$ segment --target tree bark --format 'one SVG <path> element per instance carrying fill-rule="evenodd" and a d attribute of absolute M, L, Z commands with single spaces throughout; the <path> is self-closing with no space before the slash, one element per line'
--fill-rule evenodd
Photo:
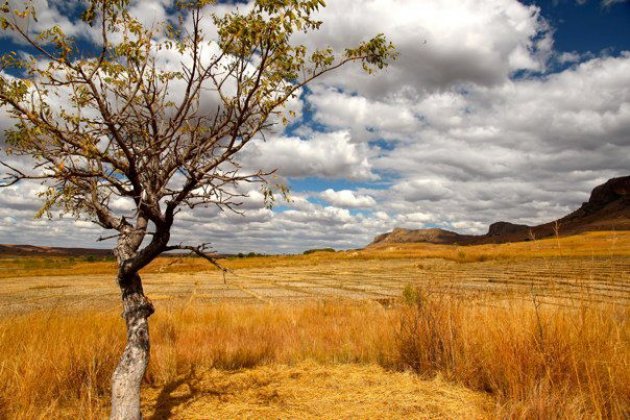
<path fill-rule="evenodd" d="M 115 420 L 138 420 L 142 418 L 140 407 L 141 384 L 149 362 L 150 350 L 148 319 L 154 311 L 153 305 L 144 293 L 141 278 L 136 269 L 129 269 L 130 261 L 137 256 L 137 250 L 143 240 L 146 227 L 146 219 L 142 219 L 138 224 L 138 228 L 134 228 L 123 220 L 118 243 L 114 251 L 118 261 L 118 283 L 121 290 L 123 311 L 122 316 L 125 320 L 127 331 L 127 342 L 119 363 L 112 376 L 112 401 L 110 419 Z"/>
<path fill-rule="evenodd" d="M 170 238 L 170 229 L 173 222 L 174 208 L 169 208 L 163 220 L 159 218 L 151 219 L 156 228 L 151 241 L 147 246 L 139 250 L 146 235 L 149 220 L 143 211 L 138 211 L 135 226 L 131 224 L 123 217 L 111 226 L 119 231 L 117 247 L 113 250 L 118 262 L 118 281 L 122 294 L 123 317 L 126 323 L 127 333 L 127 343 L 121 358 L 112 376 L 111 420 L 138 420 L 142 418 L 140 407 L 141 393 L 141 384 L 149 362 L 150 350 L 148 319 L 154 312 L 153 304 L 144 294 L 141 279 L 138 272 L 166 249 Z M 149 194 L 146 199 L 156 205 L 151 214 L 160 214 L 158 200 Z M 139 192 L 137 196 L 142 196 L 144 192 Z"/>
<path fill-rule="evenodd" d="M 140 407 L 140 393 L 142 380 L 149 362 L 150 343 L 149 338 L 148 318 L 154 312 L 154 308 L 150 300 L 144 295 L 140 277 L 137 273 L 118 279 L 122 290 L 123 316 L 125 320 L 127 329 L 127 343 L 119 363 L 113 374 L 112 381 L 112 402 L 110 420 L 138 420 L 142 418 Z"/>

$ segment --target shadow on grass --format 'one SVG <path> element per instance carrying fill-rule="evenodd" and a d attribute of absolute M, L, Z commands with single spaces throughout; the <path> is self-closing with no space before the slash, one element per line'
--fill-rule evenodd
<path fill-rule="evenodd" d="M 264 376 L 250 375 L 241 369 L 235 370 L 223 370 L 218 376 L 210 377 L 203 374 L 197 375 L 193 369 L 184 376 L 167 383 L 161 389 L 156 399 L 153 414 L 147 419 L 152 420 L 170 419 L 174 414 L 174 410 L 180 407 L 184 409 L 198 399 L 211 398 L 217 398 L 224 402 L 253 389 L 257 390 L 256 396 L 251 398 L 262 398 L 266 401 L 273 401 L 278 399 L 277 391 L 273 387 L 269 390 L 268 386 L 273 383 L 278 383 L 282 379 L 275 376 L 271 378 Z"/>
<path fill-rule="evenodd" d="M 173 409 L 194 399 L 199 393 L 196 383 L 197 382 L 194 370 L 191 370 L 185 377 L 171 381 L 164 386 L 157 397 L 153 414 L 149 418 L 149 420 L 156 420 L 167 419 L 171 417 Z M 188 390 L 187 394 L 177 390 L 179 390 L 183 385 L 187 385 Z"/>

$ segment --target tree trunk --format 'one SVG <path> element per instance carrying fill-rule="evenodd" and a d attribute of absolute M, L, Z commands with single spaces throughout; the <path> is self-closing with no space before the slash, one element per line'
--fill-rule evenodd
<path fill-rule="evenodd" d="M 150 300 L 144 295 L 140 276 L 136 273 L 123 277 L 119 277 L 118 281 L 122 291 L 123 317 L 126 323 L 127 331 L 127 343 L 119 363 L 113 374 L 112 381 L 112 395 L 111 420 L 137 420 L 142 418 L 140 407 L 140 395 L 141 383 L 148 365 L 150 347 L 148 323 L 148 317 L 154 312 L 154 308 Z"/>

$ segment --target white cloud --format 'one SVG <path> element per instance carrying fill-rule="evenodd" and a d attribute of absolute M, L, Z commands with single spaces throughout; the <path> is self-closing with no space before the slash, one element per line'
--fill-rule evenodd
<path fill-rule="evenodd" d="M 320 32 L 313 36 L 299 38 L 295 41 L 315 45 L 330 45 L 340 50 L 382 32 L 393 41 L 400 53 L 399 59 L 388 70 L 385 77 L 371 77 L 364 75 L 355 67 L 351 67 L 330 77 L 327 81 L 374 98 L 388 96 L 404 91 L 421 92 L 448 88 L 456 84 L 472 82 L 483 85 L 492 85 L 504 82 L 514 70 L 542 70 L 553 44 L 548 25 L 541 17 L 539 9 L 534 6 L 527 6 L 515 0 L 435 0 L 431 1 L 387 0 L 348 0 L 331 2 L 318 15 L 324 23 Z"/>
<path fill-rule="evenodd" d="M 418 212 L 414 212 L 412 213 L 404 214 L 400 215 L 398 219 L 399 219 L 400 223 L 405 224 L 411 223 L 416 225 L 420 225 L 422 228 L 426 223 L 431 222 L 435 220 L 435 218 L 432 214 L 428 213 Z"/>
<path fill-rule="evenodd" d="M 321 195 L 322 198 L 331 204 L 335 206 L 347 208 L 368 208 L 374 206 L 376 203 L 372 197 L 368 195 L 360 195 L 350 190 L 344 190 L 336 191 L 332 189 L 326 189 Z"/>
<path fill-rule="evenodd" d="M 307 43 L 343 47 L 383 31 L 397 44 L 401 56 L 387 71 L 368 78 L 354 65 L 312 86 L 306 109 L 300 100 L 291 104 L 300 116 L 305 108 L 324 132 L 315 131 L 316 125 L 298 127 L 293 135 L 272 134 L 247 146 L 240 160 L 245 169 L 278 169 L 278 177 L 343 179 L 343 187 L 293 192 L 291 201 L 272 211 L 264 208 L 261 193 L 244 187 L 243 216 L 213 208 L 184 209 L 178 216 L 173 242 L 214 242 L 217 250 L 231 252 L 247 251 L 278 252 L 329 246 L 344 248 L 363 246 L 375 236 L 396 226 L 415 227 L 437 226 L 472 233 L 482 233 L 492 221 L 503 220 L 524 223 L 539 223 L 562 216 L 587 199 L 591 188 L 610 177 L 628 174 L 627 158 L 630 154 L 630 52 L 612 58 L 553 52 L 553 32 L 537 9 L 514 0 L 447 1 L 373 0 L 333 1 L 320 15 L 325 22 L 321 33 L 309 39 Z M 33 194 L 41 187 L 28 183 L 0 191 L 0 241 L 92 246 L 100 231 L 94 226 L 67 219 L 51 222 L 31 220 L 38 206 Z M 573 65 L 560 73 L 513 78 L 515 70 L 544 72 L 551 57 L 558 63 Z M 162 2 L 150 2 L 134 5 L 147 17 L 161 13 Z M 178 65 L 181 56 L 160 55 L 162 65 Z M 129 211 L 129 203 L 115 202 L 120 211 Z M 374 140 L 387 140 L 387 148 L 375 145 Z M 379 188 L 370 188 L 369 182 L 379 182 Z M 212 94 L 203 103 L 213 104 Z M 0 127 L 9 123 L 0 116 Z M 368 209 L 361 214 L 349 209 Z M 329 205 L 316 204 L 323 198 Z"/>
<path fill-rule="evenodd" d="M 309 97 L 309 101 L 315 111 L 314 119 L 318 122 L 327 126 L 343 129 L 351 129 L 353 142 L 363 142 L 377 138 L 398 137 L 401 133 L 408 134 L 417 128 L 418 121 L 413 111 L 400 99 L 393 98 L 386 102 L 348 94 L 333 88 L 315 87 Z"/>
<path fill-rule="evenodd" d="M 560 53 L 557 57 L 557 61 L 561 64 L 569 64 L 579 62 L 581 58 L 580 54 L 576 52 L 562 52 L 564 53 Z"/>
<path fill-rule="evenodd" d="M 453 192 L 445 187 L 445 179 L 416 178 L 399 182 L 394 186 L 392 195 L 398 196 L 409 202 L 416 202 L 421 200 L 434 201 L 438 201 L 441 199 L 446 198 Z"/>
<path fill-rule="evenodd" d="M 15 16 L 15 20 L 25 32 L 27 28 L 30 35 L 35 35 L 57 24 L 66 35 L 73 36 L 90 38 L 93 32 L 89 26 L 83 22 L 79 22 L 73 21 L 67 17 L 76 14 L 77 6 L 83 6 L 77 2 L 70 2 L 51 0 L 34 0 L 27 2 L 20 0 L 9 0 L 8 5 L 10 10 L 22 11 L 28 7 L 33 7 L 36 12 L 37 21 L 31 17 L 26 19 Z M 26 43 L 20 36 L 8 31 L 4 31 L 0 36 L 0 40 L 6 36 L 10 37 L 14 41 L 20 43 Z"/>
<path fill-rule="evenodd" d="M 353 143 L 350 134 L 346 131 L 337 131 L 329 133 L 314 133 L 310 138 L 305 140 L 297 137 L 273 137 L 265 142 L 259 140 L 248 145 L 242 156 L 242 163 L 249 168 L 261 168 L 267 170 L 278 169 L 278 175 L 292 177 L 303 177 L 316 176 L 328 178 L 344 178 L 356 180 L 368 180 L 377 178 L 372 172 L 368 157 L 369 151 L 365 145 Z"/>

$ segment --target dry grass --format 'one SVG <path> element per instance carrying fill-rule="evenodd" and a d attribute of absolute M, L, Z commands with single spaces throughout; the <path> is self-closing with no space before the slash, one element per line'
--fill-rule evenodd
<path fill-rule="evenodd" d="M 504 262 L 535 258 L 580 257 L 600 258 L 605 257 L 630 257 L 630 231 L 610 232 L 591 232 L 579 235 L 515 243 L 472 246 L 436 245 L 430 244 L 388 244 L 356 251 L 324 252 L 317 252 L 307 255 L 263 256 L 226 259 L 219 261 L 226 267 L 232 270 L 243 270 L 241 269 L 316 266 L 333 262 L 386 260 L 416 258 L 428 259 L 436 258 L 463 263 L 491 261 Z M 110 258 L 98 257 L 96 261 L 90 263 L 83 258 L 54 257 L 37 257 L 8 257 L 0 258 L 0 278 L 31 276 L 96 275 L 115 273 L 115 262 Z M 144 269 L 144 273 L 182 273 L 214 271 L 214 267 L 201 258 L 169 256 L 158 258 Z"/>
<path fill-rule="evenodd" d="M 492 417 L 492 400 L 486 396 L 449 383 L 439 378 L 427 381 L 407 372 L 389 372 L 375 365 L 321 365 L 307 362 L 296 365 L 273 365 L 232 372 L 213 370 L 184 376 L 162 388 L 151 388 L 147 390 L 144 408 L 151 418 L 186 418 L 190 419 L 209 418 L 284 418 L 307 419 L 338 418 L 406 419 L 411 418 L 435 419 L 454 418 L 481 419 Z"/>
<path fill-rule="evenodd" d="M 155 386 L 169 384 L 194 370 L 211 369 L 232 370 L 276 363 L 293 364 L 308 360 L 325 364 L 386 362 L 394 352 L 393 317 L 377 304 L 344 305 L 320 303 L 294 307 L 228 304 L 205 307 L 171 307 L 158 312 L 152 319 L 152 360 L 147 376 L 148 383 Z M 81 418 L 92 418 L 103 414 L 109 387 L 109 379 L 122 348 L 123 324 L 116 312 L 82 311 L 75 313 L 54 309 L 50 311 L 3 318 L 0 324 L 0 417 L 43 418 L 65 411 Z"/>
<path fill-rule="evenodd" d="M 344 384 L 337 390 L 326 385 L 346 378 L 349 367 L 379 365 L 391 371 L 414 371 L 427 380 L 437 375 L 466 387 L 451 399 L 483 412 L 485 399 L 471 391 L 483 392 L 494 400 L 492 415 L 509 418 L 626 418 L 630 411 L 630 333 L 628 327 L 630 309 L 613 305 L 570 308 L 537 308 L 533 303 L 490 306 L 437 297 L 427 297 L 407 291 L 408 304 L 386 309 L 375 303 L 320 302 L 289 306 L 223 304 L 214 306 L 173 306 L 152 317 L 152 359 L 147 378 L 146 411 L 161 413 L 169 409 L 189 418 L 221 403 L 225 414 L 279 417 L 295 416 L 304 408 L 306 414 L 335 417 L 334 402 L 358 394 L 375 404 L 365 406 L 364 417 L 379 417 L 382 386 L 386 381 L 393 391 L 401 387 L 400 398 L 409 398 L 409 378 L 371 369 L 367 386 L 344 397 Z M 4 318 L 0 323 L 0 417 L 25 418 L 71 417 L 94 418 L 105 415 L 107 409 L 109 378 L 122 347 L 122 322 L 114 312 L 101 313 L 86 311 L 71 313 L 58 310 Z M 313 372 L 310 391 L 299 394 L 300 387 L 290 373 L 300 370 L 305 362 L 313 365 L 309 370 L 330 372 L 320 379 Z M 256 385 L 254 375 L 271 375 L 270 382 Z M 268 366 L 257 373 L 240 372 L 242 380 L 232 372 Z M 294 384 L 297 388 L 286 405 L 277 401 L 288 398 L 286 393 Z M 427 405 L 438 404 L 428 391 L 424 395 Z M 269 383 L 277 384 L 279 396 L 273 396 Z M 244 385 L 251 393 L 235 397 Z M 326 402 L 311 399 L 319 391 Z M 446 386 L 436 397 L 454 391 Z M 403 407 L 402 400 L 393 400 L 393 406 Z M 436 385 L 415 383 L 420 389 Z M 188 388 L 177 391 L 186 382 Z"/>
<path fill-rule="evenodd" d="M 422 375 L 443 374 L 446 378 L 476 390 L 488 392 L 498 400 L 496 416 L 510 418 L 626 418 L 630 413 L 630 307 L 611 304 L 592 306 L 582 304 L 571 307 L 540 305 L 534 295 L 530 305 L 509 303 L 505 305 L 480 306 L 442 296 L 430 296 L 410 287 L 405 294 L 408 305 L 401 315 L 401 331 L 398 350 L 400 367 L 409 367 Z"/>
<path fill-rule="evenodd" d="M 522 242 L 468 246 L 438 245 L 418 243 L 414 244 L 384 244 L 361 251 L 368 256 L 377 257 L 381 256 L 401 258 L 412 256 L 426 258 L 434 257 L 464 263 L 491 261 L 519 260 L 536 258 L 541 259 L 563 257 L 599 257 L 630 256 L 630 231 L 604 231 L 602 232 L 589 232 L 578 235 L 562 237 L 557 237 Z"/>
<path fill-rule="evenodd" d="M 151 319 L 152 360 L 146 377 L 144 411 L 155 419 L 172 415 L 179 418 L 228 417 L 420 417 L 481 418 L 485 416 L 508 418 L 628 418 L 630 414 L 630 233 L 595 233 L 575 237 L 523 243 L 462 248 L 418 245 L 407 245 L 354 252 L 288 257 L 247 258 L 226 261 L 238 273 L 224 285 L 219 274 L 197 258 L 165 258 L 155 262 L 144 277 L 149 295 L 156 298 L 157 312 Z M 6 259 L 0 262 L 0 418 L 100 418 L 107 415 L 110 376 L 121 352 L 124 336 L 110 262 L 72 262 L 56 259 L 37 263 Z M 390 296 L 399 296 L 396 304 L 389 306 Z"/>

